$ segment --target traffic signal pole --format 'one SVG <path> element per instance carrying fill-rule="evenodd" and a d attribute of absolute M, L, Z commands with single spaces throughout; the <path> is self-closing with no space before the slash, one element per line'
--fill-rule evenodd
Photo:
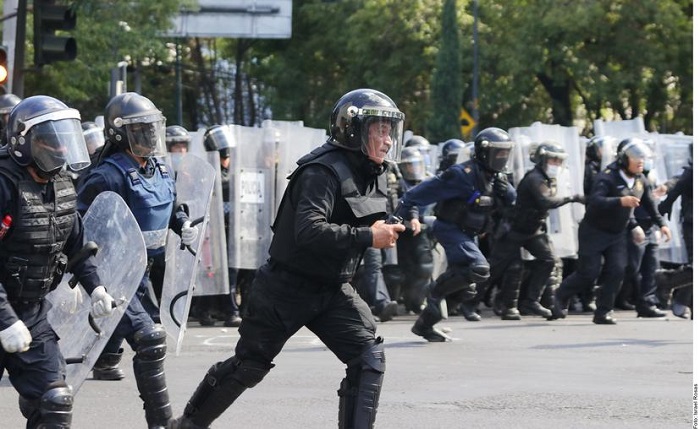
<path fill-rule="evenodd" d="M 26 27 L 27 5 L 27 0 L 18 0 L 17 10 L 16 33 L 13 59 L 11 85 L 7 90 L 21 98 L 24 98 L 24 69 L 25 49 Z"/>

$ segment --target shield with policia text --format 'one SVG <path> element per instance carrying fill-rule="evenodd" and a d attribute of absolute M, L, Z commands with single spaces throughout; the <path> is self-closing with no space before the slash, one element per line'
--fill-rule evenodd
<path fill-rule="evenodd" d="M 208 162 L 192 154 L 186 154 L 180 162 L 176 180 L 177 204 L 186 204 L 189 209 L 189 217 L 199 230 L 197 238 L 191 246 L 184 246 L 179 235 L 169 230 L 166 248 L 165 263 L 165 270 L 160 307 L 161 322 L 167 333 L 170 340 L 175 342 L 175 355 L 179 354 L 186 327 L 187 320 L 196 277 L 197 264 L 202 248 L 206 228 L 208 223 L 210 204 L 216 176 L 216 171 Z"/>
<path fill-rule="evenodd" d="M 67 362 L 66 381 L 76 394 L 92 368 L 117 325 L 136 291 L 145 271 L 147 262 L 146 249 L 142 234 L 138 224 L 124 200 L 116 193 L 106 190 L 96 197 L 83 217 L 86 245 L 75 259 L 81 259 L 90 254 L 94 254 L 98 273 L 108 292 L 114 298 L 117 305 L 110 316 L 94 319 L 90 316 L 91 298 L 73 277 L 66 275 L 58 287 L 47 296 L 52 305 L 47 318 L 60 339 L 59 346 Z M 69 267 L 77 261 L 72 260 L 68 262 Z M 75 293 L 80 295 L 77 302 Z"/>

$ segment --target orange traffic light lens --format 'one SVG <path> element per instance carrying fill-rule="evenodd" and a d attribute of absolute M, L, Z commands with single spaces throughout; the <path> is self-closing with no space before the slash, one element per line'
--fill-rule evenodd
<path fill-rule="evenodd" d="M 8 77 L 8 71 L 6 67 L 4 66 L 0 66 L 0 84 L 1 84 L 5 83 Z"/>

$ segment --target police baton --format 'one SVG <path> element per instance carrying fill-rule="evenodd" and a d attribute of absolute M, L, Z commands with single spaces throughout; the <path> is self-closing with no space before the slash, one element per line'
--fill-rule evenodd
<path fill-rule="evenodd" d="M 185 244 L 181 242 L 180 249 L 180 250 L 184 250 L 186 247 L 190 253 L 194 256 L 196 256 L 196 252 L 192 249 L 190 245 L 185 245 Z M 190 222 L 190 227 L 193 227 L 203 222 L 205 217 L 203 216 L 194 220 Z"/>

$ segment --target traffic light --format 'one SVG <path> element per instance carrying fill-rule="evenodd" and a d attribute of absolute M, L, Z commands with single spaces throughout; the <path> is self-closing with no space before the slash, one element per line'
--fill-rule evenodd
<path fill-rule="evenodd" d="M 0 93 L 5 93 L 5 85 L 7 84 L 9 76 L 8 58 L 8 54 L 7 47 L 3 46 L 0 46 Z"/>
<path fill-rule="evenodd" d="M 77 55 L 77 44 L 74 38 L 55 34 L 59 30 L 65 31 L 74 29 L 76 24 L 76 12 L 72 6 L 54 4 L 54 0 L 34 0 L 34 62 L 36 66 L 40 66 L 58 61 L 73 61 Z"/>

